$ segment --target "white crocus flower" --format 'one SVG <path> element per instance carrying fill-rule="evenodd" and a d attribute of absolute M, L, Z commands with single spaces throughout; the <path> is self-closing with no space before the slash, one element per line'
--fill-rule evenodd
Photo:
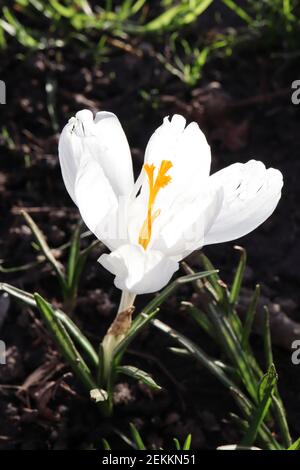
<path fill-rule="evenodd" d="M 171 120 L 167 117 L 151 137 L 146 149 L 144 163 L 139 177 L 134 184 L 131 154 L 125 134 L 117 117 L 110 112 L 98 112 L 94 118 L 90 111 L 83 110 L 70 120 L 63 130 L 59 142 L 59 155 L 63 178 L 68 192 L 80 211 L 82 217 L 89 229 L 110 249 L 111 253 L 102 255 L 98 261 L 115 276 L 115 286 L 125 292 L 120 309 L 129 307 L 135 295 L 157 291 L 167 284 L 178 267 L 178 262 L 193 251 L 206 245 L 233 240 L 249 233 L 266 220 L 273 212 L 280 198 L 283 181 L 281 172 L 272 168 L 266 169 L 262 161 L 250 160 L 246 164 L 236 163 L 210 176 L 211 152 L 205 136 L 194 121 L 187 126 L 184 117 L 175 114 Z"/>

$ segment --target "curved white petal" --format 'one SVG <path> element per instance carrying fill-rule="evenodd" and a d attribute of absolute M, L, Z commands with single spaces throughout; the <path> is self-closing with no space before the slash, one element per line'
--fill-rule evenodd
<path fill-rule="evenodd" d="M 193 251 L 202 247 L 204 243 L 205 235 L 218 215 L 223 203 L 223 189 L 219 187 L 216 188 L 213 187 L 200 190 L 198 194 L 194 199 L 179 200 L 177 204 L 174 204 L 167 215 L 167 219 L 165 221 L 161 212 L 162 219 L 161 224 L 158 216 L 157 223 L 157 233 L 154 232 L 153 241 L 150 245 L 152 249 L 160 250 L 170 256 L 176 256 L 177 259 L 182 259 Z"/>
<path fill-rule="evenodd" d="M 115 114 L 108 112 L 97 112 L 95 119 L 96 152 L 95 156 L 100 163 L 116 194 L 117 195 L 124 195 L 128 194 L 132 191 L 134 182 L 131 154 L 127 139 L 122 127 L 118 119 Z"/>
<path fill-rule="evenodd" d="M 114 282 L 117 288 L 128 291 L 135 294 L 144 294 L 158 291 L 168 283 L 172 276 L 179 266 L 177 262 L 158 251 L 145 250 L 141 247 L 137 245 L 124 245 L 109 254 L 103 254 L 99 259 L 100 264 L 116 276 Z"/>
<path fill-rule="evenodd" d="M 224 193 L 224 199 L 223 204 L 218 216 L 205 237 L 205 245 L 233 240 L 245 235 L 252 231 L 267 219 L 272 213 L 276 207 L 281 195 L 281 191 L 283 184 L 283 180 L 281 172 L 272 168 L 266 169 L 262 162 L 251 160 L 245 164 L 237 163 L 230 166 L 216 173 L 209 178 L 213 183 L 223 187 Z"/>
<path fill-rule="evenodd" d="M 94 121 L 92 112 L 88 110 L 83 110 L 76 113 L 75 117 L 71 118 L 62 131 L 59 142 L 59 156 L 64 183 L 72 199 L 76 203 L 75 199 L 74 188 L 81 157 L 83 153 L 88 152 L 93 159 L 100 164 L 114 191 L 117 196 L 128 194 L 132 191 L 133 185 L 133 175 L 131 155 L 128 143 L 124 132 L 118 119 L 113 113 L 103 112 L 97 113 Z"/>
<path fill-rule="evenodd" d="M 186 121 L 181 115 L 174 115 L 170 121 L 168 117 L 164 118 L 163 124 L 153 133 L 148 143 L 145 154 L 145 163 L 153 164 L 158 168 L 162 160 L 170 160 L 174 166 L 169 173 L 172 177 L 172 182 L 166 189 L 177 188 L 177 192 L 183 188 L 187 188 L 191 183 L 191 178 L 194 183 L 196 176 L 198 184 L 209 176 L 211 160 L 211 155 L 210 148 L 204 135 L 195 121 L 191 123 L 185 128 Z"/>
<path fill-rule="evenodd" d="M 81 157 L 81 162 L 77 172 L 74 190 L 75 200 L 84 221 L 88 228 L 101 240 L 106 242 L 107 236 L 109 232 L 109 221 L 114 220 L 114 216 L 117 212 L 118 206 L 118 201 L 114 192 L 102 168 L 98 162 L 93 159 L 90 155 L 85 153 Z"/>
<path fill-rule="evenodd" d="M 58 147 L 60 164 L 63 178 L 66 188 L 70 196 L 76 204 L 75 195 L 75 183 L 77 171 L 80 164 L 80 159 L 83 152 L 83 144 L 81 136 L 75 133 L 75 129 L 77 122 L 75 117 L 72 117 L 62 130 L 59 140 L 59 144 Z"/>

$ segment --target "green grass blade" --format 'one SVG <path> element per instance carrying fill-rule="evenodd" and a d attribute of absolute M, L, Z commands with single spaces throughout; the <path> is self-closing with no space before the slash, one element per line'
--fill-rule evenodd
<path fill-rule="evenodd" d="M 214 327 L 213 326 L 208 317 L 203 311 L 194 306 L 191 302 L 183 301 L 182 300 L 181 304 L 185 309 L 185 310 L 206 333 L 212 338 L 216 340 L 217 340 Z"/>
<path fill-rule="evenodd" d="M 252 24 L 254 20 L 251 17 L 244 9 L 239 6 L 232 0 L 222 0 L 225 5 L 232 10 L 242 19 L 248 24 L 250 25 Z"/>
<path fill-rule="evenodd" d="M 175 445 L 176 450 L 180 451 L 181 450 L 181 446 L 179 440 L 177 438 L 173 438 L 173 441 Z"/>
<path fill-rule="evenodd" d="M 292 445 L 292 441 L 290 433 L 288 424 L 285 410 L 281 399 L 278 392 L 277 387 L 275 387 L 275 393 L 274 393 L 272 405 L 274 412 L 280 431 L 283 442 L 286 448 L 288 448 Z"/>
<path fill-rule="evenodd" d="M 253 399 L 256 400 L 256 380 L 251 366 L 248 361 L 247 355 L 241 346 L 240 342 L 227 319 L 214 301 L 208 305 L 210 317 L 215 326 L 216 330 L 218 333 L 220 342 L 223 346 L 225 352 L 233 364 L 238 370 L 241 378 L 248 392 Z"/>
<path fill-rule="evenodd" d="M 224 386 L 228 388 L 235 387 L 235 384 L 227 377 L 222 368 L 217 365 L 216 361 L 213 360 L 193 342 L 189 339 L 177 331 L 161 321 L 157 319 L 152 319 L 151 324 L 174 340 L 187 350 L 187 351 L 203 365 L 219 380 L 223 383 Z"/>
<path fill-rule="evenodd" d="M 183 445 L 183 450 L 190 450 L 192 441 L 192 436 L 190 433 L 185 440 L 184 444 Z"/>
<path fill-rule="evenodd" d="M 159 306 L 181 285 L 187 283 L 193 282 L 198 279 L 208 276 L 216 272 L 215 270 L 213 271 L 206 271 L 185 276 L 183 276 L 177 279 L 170 284 L 151 301 L 147 305 L 137 316 L 132 323 L 131 327 L 127 336 L 120 342 L 116 348 L 114 354 L 117 361 L 128 346 L 136 336 L 149 322 L 159 311 Z"/>
<path fill-rule="evenodd" d="M 40 248 L 48 261 L 54 269 L 62 285 L 63 289 L 67 288 L 66 287 L 65 277 L 63 271 L 59 262 L 55 258 L 50 247 L 49 247 L 43 234 L 31 217 L 26 211 L 21 211 L 22 214 L 26 221 Z"/>
<path fill-rule="evenodd" d="M 53 308 L 48 302 L 48 304 L 52 309 L 54 313 L 64 326 L 70 335 L 85 352 L 87 355 L 92 365 L 97 368 L 98 366 L 98 356 L 95 350 L 90 342 L 73 321 L 65 313 L 58 309 Z M 37 304 L 33 294 L 27 292 L 5 283 L 0 283 L 0 290 L 2 290 L 28 305 L 33 307 L 37 307 Z"/>
<path fill-rule="evenodd" d="M 178 343 L 182 347 L 186 349 L 189 353 L 216 377 L 230 392 L 233 396 L 239 407 L 242 411 L 246 419 L 249 420 L 253 415 L 254 409 L 253 405 L 232 380 L 227 376 L 222 367 L 219 366 L 218 361 L 213 360 L 193 342 L 183 335 L 161 321 L 157 319 L 152 319 L 151 324 Z M 259 436 L 263 443 L 270 449 L 281 449 L 281 447 L 274 438 L 271 432 L 263 422 L 259 430 Z"/>
<path fill-rule="evenodd" d="M 271 340 L 270 323 L 269 311 L 266 305 L 264 308 L 264 324 L 263 333 L 264 345 L 265 359 L 267 370 L 273 363 L 273 359 L 272 344 Z"/>
<path fill-rule="evenodd" d="M 91 374 L 90 370 L 76 348 L 65 328 L 55 314 L 51 307 L 39 294 L 35 293 L 34 297 L 38 307 L 47 326 L 51 332 L 58 347 L 61 353 L 87 390 L 97 389 L 97 385 L 95 383 Z"/>
<path fill-rule="evenodd" d="M 229 300 L 229 302 L 233 305 L 235 305 L 238 299 L 243 279 L 244 273 L 246 267 L 246 263 L 247 259 L 246 251 L 241 247 L 236 246 L 235 248 L 237 249 L 241 252 L 240 259 L 234 278 L 230 293 Z"/>
<path fill-rule="evenodd" d="M 102 439 L 103 449 L 106 450 L 111 450 L 110 444 L 108 442 L 105 438 Z"/>
<path fill-rule="evenodd" d="M 252 328 L 255 315 L 258 301 L 260 296 L 260 286 L 257 284 L 253 295 L 247 312 L 243 330 L 241 342 L 243 349 L 249 348 L 249 340 Z"/>
<path fill-rule="evenodd" d="M 133 423 L 130 423 L 130 428 L 132 436 L 138 450 L 146 450 L 146 447 L 143 441 L 139 432 Z"/>
<path fill-rule="evenodd" d="M 300 437 L 287 449 L 288 450 L 300 450 Z"/>
<path fill-rule="evenodd" d="M 224 291 L 221 286 L 220 279 L 219 275 L 217 270 L 215 273 L 210 275 L 209 282 L 209 283 L 212 287 L 212 291 L 207 285 L 208 290 L 212 293 L 213 297 L 218 301 L 223 301 Z M 215 270 L 215 269 L 213 265 L 209 259 L 201 251 L 200 256 L 200 260 L 201 264 L 206 270 L 211 271 Z"/>
<path fill-rule="evenodd" d="M 277 381 L 277 374 L 274 365 L 271 365 L 267 374 L 264 376 L 260 385 L 258 395 L 259 393 L 260 402 L 255 412 L 246 434 L 242 440 L 241 443 L 242 446 L 251 446 L 255 442 L 259 429 L 267 414 L 269 409 L 272 402 L 272 395 L 275 389 Z"/>
<path fill-rule="evenodd" d="M 177 5 L 171 7 L 167 9 L 161 14 L 142 27 L 142 31 L 151 33 L 174 29 L 176 28 L 178 29 L 183 26 L 189 24 L 193 22 L 212 4 L 213 0 L 197 0 L 192 7 L 187 3 L 182 2 Z"/>
<path fill-rule="evenodd" d="M 135 380 L 140 381 L 145 384 L 149 387 L 155 390 L 161 390 L 161 388 L 148 373 L 144 371 L 133 366 L 127 365 L 123 365 L 125 366 L 121 366 L 117 367 L 116 371 L 121 374 L 124 374 L 135 379 Z"/>
<path fill-rule="evenodd" d="M 79 223 L 74 232 L 71 242 L 67 264 L 66 276 L 66 280 L 68 288 L 71 289 L 74 283 L 74 281 L 76 270 L 80 249 L 80 239 L 81 223 L 80 225 Z"/>

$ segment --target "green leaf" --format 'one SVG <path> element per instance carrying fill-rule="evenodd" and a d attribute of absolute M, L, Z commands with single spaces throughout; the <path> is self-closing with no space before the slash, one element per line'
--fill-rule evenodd
<path fill-rule="evenodd" d="M 97 386 L 92 377 L 90 370 L 76 348 L 74 344 L 62 323 L 57 317 L 53 309 L 39 294 L 35 293 L 34 297 L 37 305 L 47 326 L 52 333 L 54 339 L 62 355 L 71 367 L 82 383 L 87 389 L 89 391 L 93 389 L 97 389 Z"/>
<path fill-rule="evenodd" d="M 128 346 L 136 336 L 149 322 L 157 313 L 159 310 L 159 306 L 181 285 L 187 283 L 193 282 L 198 279 L 209 276 L 218 271 L 215 270 L 211 271 L 206 271 L 180 277 L 174 281 L 170 284 L 151 301 L 148 304 L 142 311 L 139 315 L 136 316 L 127 335 L 118 345 L 115 350 L 114 354 L 116 361 L 120 360 L 121 355 L 122 355 Z"/>
<path fill-rule="evenodd" d="M 184 307 L 188 314 L 192 316 L 192 317 L 201 328 L 211 337 L 216 340 L 216 336 L 214 327 L 208 317 L 206 313 L 194 306 L 191 302 L 183 301 L 182 300 L 181 305 Z"/>
<path fill-rule="evenodd" d="M 105 438 L 102 439 L 103 449 L 106 450 L 111 450 L 110 444 L 108 442 Z"/>
<path fill-rule="evenodd" d="M 146 450 L 146 448 L 141 437 L 139 432 L 133 423 L 130 423 L 130 428 L 132 436 L 138 450 Z"/>
<path fill-rule="evenodd" d="M 226 375 L 220 366 L 212 359 L 202 350 L 193 342 L 188 338 L 183 335 L 158 319 L 152 319 L 151 324 L 177 342 L 203 365 L 210 370 L 211 373 L 215 376 L 222 382 L 224 386 L 230 389 L 236 386 Z"/>
<path fill-rule="evenodd" d="M 266 366 L 268 369 L 273 363 L 273 359 L 272 344 L 271 339 L 270 324 L 269 311 L 266 305 L 264 308 L 264 326 L 263 331 L 264 347 Z"/>
<path fill-rule="evenodd" d="M 74 232 L 71 242 L 67 265 L 66 277 L 67 281 L 67 285 L 69 289 L 73 286 L 79 254 L 80 248 L 80 238 L 81 224 L 82 223 L 78 224 Z"/>
<path fill-rule="evenodd" d="M 241 252 L 240 259 L 234 278 L 231 290 L 230 292 L 229 301 L 232 305 L 235 305 L 238 299 L 242 282 L 243 280 L 244 272 L 245 270 L 247 257 L 246 252 L 242 247 L 236 246 L 234 247 Z"/>
<path fill-rule="evenodd" d="M 173 438 L 173 442 L 174 440 L 176 450 L 180 451 L 181 450 L 181 446 L 179 440 L 177 438 Z"/>
<path fill-rule="evenodd" d="M 213 301 L 208 306 L 209 316 L 214 325 L 220 341 L 226 354 L 236 368 L 239 372 L 240 377 L 249 393 L 252 398 L 256 401 L 256 380 L 246 352 L 242 349 L 240 341 L 222 310 L 217 303 Z"/>
<path fill-rule="evenodd" d="M 55 308 L 48 304 L 52 308 L 54 313 L 64 326 L 68 332 L 80 347 L 81 346 L 87 355 L 92 365 L 96 368 L 98 367 L 98 356 L 95 350 L 90 342 L 77 326 L 70 318 L 70 317 L 60 310 Z M 4 291 L 28 305 L 33 307 L 37 307 L 36 301 L 33 295 L 27 292 L 5 283 L 0 283 L 0 290 Z"/>
<path fill-rule="evenodd" d="M 221 281 L 217 271 L 215 271 L 215 273 L 210 275 L 208 284 L 206 287 L 217 301 L 222 301 L 224 296 L 224 289 L 222 289 L 221 285 Z M 211 271 L 215 270 L 214 266 L 213 265 L 209 259 L 205 256 L 203 252 L 201 252 L 200 255 L 200 261 L 205 270 Z"/>
<path fill-rule="evenodd" d="M 71 18 L 76 15 L 76 10 L 72 7 L 67 7 L 63 5 L 57 0 L 49 0 L 51 5 L 56 11 L 60 16 L 67 18 Z"/>
<path fill-rule="evenodd" d="M 142 382 L 151 388 L 155 390 L 161 390 L 161 388 L 148 373 L 144 371 L 133 366 L 127 365 L 123 365 L 125 366 L 120 366 L 116 369 L 118 373 L 123 374 L 124 374 L 137 380 Z"/>
<path fill-rule="evenodd" d="M 253 323 L 260 294 L 260 286 L 257 284 L 253 295 L 247 312 L 243 330 L 241 342 L 242 346 L 244 349 L 249 348 L 249 339 L 252 328 Z"/>
<path fill-rule="evenodd" d="M 300 450 L 300 437 L 287 449 L 288 450 Z"/>
<path fill-rule="evenodd" d="M 170 337 L 186 350 L 207 369 L 230 391 L 247 420 L 253 416 L 254 409 L 253 405 L 233 381 L 229 378 L 220 365 L 219 362 L 208 357 L 206 353 L 188 338 L 183 335 L 161 321 L 157 319 L 152 319 L 151 321 L 152 325 Z M 261 439 L 269 449 L 281 449 L 281 447 L 274 438 L 270 430 L 269 430 L 263 422 L 258 432 Z"/>
<path fill-rule="evenodd" d="M 277 385 L 275 388 L 275 392 L 273 397 L 272 408 L 274 411 L 275 416 L 277 421 L 281 436 L 284 443 L 285 447 L 289 448 L 291 446 L 292 442 L 288 424 L 287 419 L 286 413 L 280 396 L 278 390 Z"/>
<path fill-rule="evenodd" d="M 258 386 L 258 399 L 261 403 L 269 392 L 270 387 L 273 390 L 278 379 L 276 371 L 274 364 L 271 364 L 271 365 L 268 371 L 262 378 Z"/>
<path fill-rule="evenodd" d="M 259 404 L 249 425 L 248 431 L 242 440 L 241 443 L 242 446 L 250 446 L 254 443 L 258 433 L 259 429 L 265 418 L 272 402 L 272 395 L 275 389 L 276 384 L 278 379 L 276 371 L 274 365 L 272 364 L 269 369 L 267 374 L 263 377 L 259 386 L 258 391 Z"/>
<path fill-rule="evenodd" d="M 26 221 L 40 248 L 47 259 L 54 269 L 61 284 L 63 289 L 66 289 L 65 275 L 64 274 L 60 264 L 55 258 L 50 248 L 47 243 L 45 238 L 43 234 L 35 223 L 31 217 L 26 211 L 21 211 L 22 214 Z"/>
<path fill-rule="evenodd" d="M 237 4 L 235 1 L 231 0 L 222 0 L 225 5 L 232 10 L 242 19 L 248 24 L 250 25 L 253 24 L 254 21 L 246 11 L 238 5 Z"/>
<path fill-rule="evenodd" d="M 195 21 L 211 4 L 213 0 L 197 0 L 191 5 L 188 3 L 184 3 L 180 2 L 179 4 L 174 6 L 167 9 L 160 15 L 142 27 L 144 32 L 153 32 L 178 28 L 191 23 Z"/>
<path fill-rule="evenodd" d="M 184 444 L 183 445 L 183 450 L 190 450 L 192 440 L 192 436 L 190 433 L 185 440 Z"/>

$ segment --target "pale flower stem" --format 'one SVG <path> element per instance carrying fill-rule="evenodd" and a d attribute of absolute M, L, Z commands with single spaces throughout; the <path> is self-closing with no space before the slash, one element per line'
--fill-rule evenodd
<path fill-rule="evenodd" d="M 137 295 L 129 292 L 130 291 L 124 290 L 123 289 L 122 293 L 118 310 L 118 314 L 119 313 L 126 310 L 130 307 L 133 306 L 136 296 Z"/>
<path fill-rule="evenodd" d="M 116 317 L 108 330 L 102 342 L 102 353 L 103 351 L 102 362 L 98 372 L 100 373 L 99 382 L 104 386 L 110 388 L 110 383 L 109 385 L 112 364 L 111 362 L 115 348 L 127 334 L 131 324 L 131 316 L 134 309 L 133 306 L 136 295 L 131 293 L 124 289 L 121 296 L 120 303 Z"/>

